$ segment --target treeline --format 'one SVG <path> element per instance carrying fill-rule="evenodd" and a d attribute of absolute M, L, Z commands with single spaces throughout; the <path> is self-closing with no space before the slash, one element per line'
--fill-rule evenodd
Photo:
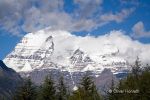
<path fill-rule="evenodd" d="M 119 81 L 119 83 L 116 87 L 114 84 L 113 79 L 112 81 L 112 85 L 110 89 L 110 91 L 108 91 L 108 95 L 107 95 L 106 99 L 111 100 L 150 100 L 150 66 L 148 65 L 143 66 L 140 61 L 138 57 L 136 61 L 135 60 L 135 65 L 132 66 L 132 70 L 131 73 L 129 73 L 127 77 Z"/>
<path fill-rule="evenodd" d="M 19 87 L 13 99 L 16 100 L 101 100 L 101 97 L 97 90 L 95 85 L 90 76 L 86 75 L 82 78 L 82 79 L 79 87 L 75 90 L 71 92 L 67 86 L 65 84 L 63 77 L 60 77 L 59 81 L 58 82 L 56 86 L 56 84 L 52 78 L 51 76 L 47 76 L 44 81 L 44 82 L 40 87 L 36 87 L 31 81 L 30 79 L 26 79 L 21 87 Z"/>
<path fill-rule="evenodd" d="M 63 77 L 60 77 L 57 83 L 55 83 L 51 76 L 47 76 L 44 81 L 44 83 L 40 86 L 38 86 L 38 87 L 33 84 L 30 79 L 26 79 L 23 85 L 19 88 L 17 90 L 13 99 L 16 100 L 150 100 L 150 66 L 148 65 L 141 67 L 142 66 L 140 63 L 139 59 L 137 59 L 134 66 L 132 67 L 132 71 L 130 72 L 126 78 L 120 80 L 119 83 L 120 84 L 115 85 L 114 81 L 113 79 L 109 90 L 107 90 L 106 94 L 102 96 L 98 91 L 96 86 L 94 83 L 94 82 L 91 77 L 86 74 L 81 80 L 79 86 L 74 91 L 70 91 L 68 87 L 66 85 L 64 81 Z"/>

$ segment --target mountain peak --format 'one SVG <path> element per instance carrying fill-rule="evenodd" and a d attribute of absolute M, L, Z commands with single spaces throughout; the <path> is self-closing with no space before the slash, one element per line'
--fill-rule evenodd
<path fill-rule="evenodd" d="M 49 36 L 46 40 L 46 42 L 51 41 L 53 37 L 51 36 Z"/>
<path fill-rule="evenodd" d="M 75 72 L 80 71 L 90 70 L 100 73 L 104 68 L 108 68 L 112 70 L 114 72 L 125 69 L 127 68 L 126 61 L 126 60 L 118 56 L 119 50 L 117 47 L 108 40 L 101 44 L 101 49 L 97 44 L 97 49 L 92 46 L 96 44 L 90 43 L 87 40 L 88 37 L 76 37 L 70 33 L 65 31 L 57 30 L 52 30 L 51 28 L 47 28 L 47 29 L 42 30 L 32 33 L 30 33 L 24 36 L 21 41 L 17 44 L 15 48 L 4 60 L 5 63 L 12 68 L 17 71 L 20 72 L 32 71 L 36 69 L 58 69 L 62 70 Z M 72 67 L 67 67 L 70 66 Z"/>

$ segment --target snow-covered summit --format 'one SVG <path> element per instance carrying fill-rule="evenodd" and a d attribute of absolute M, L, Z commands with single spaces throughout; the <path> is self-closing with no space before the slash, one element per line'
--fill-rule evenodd
<path fill-rule="evenodd" d="M 92 37 L 87 36 L 83 37 L 79 36 L 75 36 L 68 32 L 59 30 L 52 30 L 49 28 L 43 30 L 33 33 L 29 33 L 23 37 L 21 41 L 17 44 L 13 51 L 9 54 L 7 56 L 4 60 L 5 63 L 12 68 L 18 72 L 21 72 L 32 71 L 36 69 L 58 69 L 71 72 L 79 72 L 77 71 L 83 72 L 88 70 L 92 71 L 96 73 L 100 73 L 104 68 L 108 68 L 112 70 L 114 73 L 118 71 L 126 70 L 129 67 L 127 61 L 119 55 L 119 50 L 114 44 L 109 41 L 109 37 L 107 36 L 106 35 L 107 40 L 100 43 L 95 42 L 95 40 L 93 40 L 89 42 L 88 39 Z"/>

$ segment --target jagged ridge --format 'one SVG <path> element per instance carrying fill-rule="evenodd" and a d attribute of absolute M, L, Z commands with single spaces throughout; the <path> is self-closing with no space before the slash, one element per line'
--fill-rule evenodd
<path fill-rule="evenodd" d="M 111 69 L 112 72 L 115 73 L 125 70 L 129 70 L 129 66 L 126 60 L 119 56 L 118 57 L 119 51 L 120 50 L 113 45 L 114 44 L 108 43 L 103 43 L 103 48 L 97 53 L 94 52 L 90 53 L 83 50 L 82 46 L 79 46 L 77 43 L 81 41 L 74 40 L 74 36 L 67 32 L 63 31 L 59 31 L 47 29 L 43 30 L 41 30 L 35 33 L 30 33 L 24 36 L 22 40 L 17 44 L 15 48 L 4 60 L 5 63 L 12 68 L 18 72 L 25 72 L 32 71 L 36 69 L 40 70 L 45 69 L 58 69 L 63 71 L 74 72 L 79 72 L 92 71 L 96 73 L 97 74 L 101 73 L 105 68 Z M 72 39 L 72 45 L 69 47 L 67 47 L 67 39 Z M 88 48 L 92 50 L 94 48 Z"/>

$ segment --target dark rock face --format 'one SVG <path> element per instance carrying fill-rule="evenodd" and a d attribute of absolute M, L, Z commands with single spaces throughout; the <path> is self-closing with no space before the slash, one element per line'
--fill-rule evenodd
<path fill-rule="evenodd" d="M 103 94 L 107 94 L 105 93 L 110 87 L 112 82 L 112 78 L 114 80 L 114 84 L 117 84 L 118 82 L 118 80 L 115 75 L 114 76 L 110 69 L 104 69 L 104 71 L 97 76 L 92 71 L 82 72 L 73 72 L 63 71 L 56 69 L 44 69 L 42 70 L 35 70 L 31 72 L 26 73 L 28 72 L 23 73 L 25 72 L 19 73 L 23 76 L 21 77 L 25 77 L 29 76 L 34 83 L 38 85 L 39 85 L 44 81 L 45 77 L 45 76 L 50 75 L 53 79 L 55 82 L 56 84 L 60 77 L 61 76 L 65 77 L 64 78 L 65 84 L 66 82 L 67 87 L 69 87 L 71 91 L 75 86 L 77 86 L 78 88 L 80 81 L 85 74 L 87 74 L 91 76 L 94 81 L 96 85 L 98 90 Z"/>
<path fill-rule="evenodd" d="M 42 84 L 46 76 L 50 75 L 53 79 L 55 82 L 56 84 L 57 82 L 62 75 L 64 78 L 64 80 L 67 86 L 71 89 L 75 86 L 78 86 L 82 77 L 83 77 L 85 73 L 83 72 L 75 72 L 71 73 L 67 71 L 63 71 L 56 69 L 44 69 L 42 70 L 35 70 L 31 72 L 20 73 L 22 77 L 27 77 L 29 76 L 33 82 L 37 85 L 38 85 Z"/>
<path fill-rule="evenodd" d="M 21 82 L 21 78 L 19 74 L 17 73 L 12 69 L 7 67 L 3 62 L 3 61 L 0 60 L 0 100 L 5 98 L 7 100 L 7 99 L 10 100 L 10 98 L 13 98 L 11 96 L 14 92 L 17 87 Z"/>
<path fill-rule="evenodd" d="M 104 70 L 95 80 L 95 84 L 97 85 L 98 89 L 99 90 L 100 90 L 102 94 L 106 94 L 110 88 L 112 84 L 112 80 L 116 86 L 116 83 L 117 85 L 119 81 L 115 75 L 113 75 L 113 73 L 109 70 L 111 69 L 104 69 Z"/>

